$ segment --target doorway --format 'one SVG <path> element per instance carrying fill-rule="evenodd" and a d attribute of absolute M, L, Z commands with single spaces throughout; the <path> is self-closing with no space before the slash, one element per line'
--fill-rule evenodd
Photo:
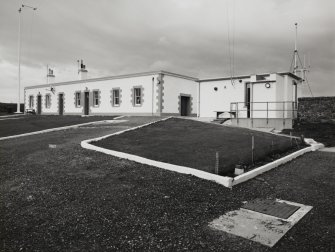
<path fill-rule="evenodd" d="M 190 111 L 190 97 L 188 96 L 180 96 L 180 100 L 181 108 L 180 110 L 181 116 L 188 116 Z"/>
<path fill-rule="evenodd" d="M 64 111 L 64 94 L 59 94 L 59 105 L 58 109 L 59 111 L 59 115 L 63 115 Z"/>
<path fill-rule="evenodd" d="M 250 118 L 251 114 L 250 112 L 251 106 L 251 94 L 250 83 L 246 83 L 246 88 L 245 99 L 245 103 L 247 110 L 247 118 Z"/>
<path fill-rule="evenodd" d="M 42 106 L 41 103 L 41 95 L 38 95 L 37 98 L 37 114 L 40 115 L 41 115 Z"/>
<path fill-rule="evenodd" d="M 89 92 L 84 92 L 84 115 L 89 115 Z"/>

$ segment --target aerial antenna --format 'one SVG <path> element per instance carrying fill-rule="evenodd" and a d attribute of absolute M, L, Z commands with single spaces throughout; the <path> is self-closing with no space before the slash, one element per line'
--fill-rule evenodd
<path fill-rule="evenodd" d="M 232 29 L 230 26 L 229 5 L 227 1 L 227 32 L 228 46 L 229 66 L 230 77 L 232 86 L 235 87 L 235 83 L 234 79 L 235 73 L 235 29 L 235 6 L 233 1 L 233 6 Z M 232 30 L 232 40 L 231 37 L 231 28 Z"/>
<path fill-rule="evenodd" d="M 298 23 L 295 23 L 295 45 L 293 57 L 291 64 L 290 71 L 293 72 L 294 75 L 298 76 L 299 71 L 300 72 L 300 76 L 302 80 L 302 84 L 306 83 L 310 92 L 312 97 L 313 97 L 313 94 L 308 81 L 307 78 L 306 72 L 310 71 L 306 68 L 306 64 L 305 55 L 304 56 L 304 60 L 302 64 L 302 62 L 299 55 L 298 48 Z M 294 64 L 293 67 L 293 71 L 292 68 L 292 64 Z M 300 69 L 299 67 L 300 64 Z"/>
<path fill-rule="evenodd" d="M 36 8 L 31 6 L 25 5 L 23 5 L 23 0 L 21 1 L 21 5 L 18 11 L 19 15 L 19 22 L 18 41 L 18 94 L 17 109 L 16 113 L 21 113 L 20 110 L 20 98 L 21 80 L 21 14 L 23 10 L 25 7 L 33 10 L 34 11 L 38 9 Z"/>

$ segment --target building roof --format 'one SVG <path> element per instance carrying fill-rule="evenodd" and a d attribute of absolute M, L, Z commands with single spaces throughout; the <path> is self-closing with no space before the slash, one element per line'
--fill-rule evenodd
<path fill-rule="evenodd" d="M 129 74 L 123 75 L 109 76 L 97 78 L 93 78 L 80 80 L 69 81 L 63 82 L 58 82 L 50 84 L 44 84 L 38 85 L 26 86 L 25 89 L 39 88 L 48 87 L 51 85 L 54 86 L 68 85 L 73 84 L 84 83 L 102 81 L 108 80 L 119 79 L 135 77 L 146 76 L 151 75 L 162 74 L 174 77 L 196 81 L 199 79 L 192 77 L 188 76 L 174 73 L 166 71 L 160 70 L 158 71 L 146 72 Z"/>
<path fill-rule="evenodd" d="M 270 73 L 264 73 L 262 74 L 256 74 L 244 75 L 240 75 L 232 77 L 222 77 L 210 78 L 198 79 L 198 82 L 203 82 L 216 81 L 229 80 L 244 79 L 249 78 L 253 75 L 263 76 L 272 74 Z M 277 72 L 276 74 L 283 76 L 283 75 L 287 75 L 297 80 L 302 80 L 301 78 L 290 72 Z"/>

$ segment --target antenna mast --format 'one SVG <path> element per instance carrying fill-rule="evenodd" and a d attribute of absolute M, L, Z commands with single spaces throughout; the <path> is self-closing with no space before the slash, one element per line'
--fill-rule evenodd
<path fill-rule="evenodd" d="M 295 43 L 294 58 L 294 68 L 293 73 L 296 75 L 298 68 L 298 57 L 297 42 L 297 35 L 298 23 L 295 23 Z"/>

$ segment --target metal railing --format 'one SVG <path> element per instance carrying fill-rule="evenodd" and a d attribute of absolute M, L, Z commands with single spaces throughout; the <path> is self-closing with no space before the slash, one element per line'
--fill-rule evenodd
<path fill-rule="evenodd" d="M 275 118 L 278 119 L 283 119 L 285 125 L 285 119 L 293 119 L 297 118 L 297 102 L 287 101 L 283 101 L 281 102 L 232 102 L 230 105 L 230 112 L 231 118 L 236 118 L 238 123 L 240 118 L 250 118 L 252 122 L 252 120 L 256 118 L 260 118 L 265 119 L 265 117 L 268 124 L 269 119 Z"/>

